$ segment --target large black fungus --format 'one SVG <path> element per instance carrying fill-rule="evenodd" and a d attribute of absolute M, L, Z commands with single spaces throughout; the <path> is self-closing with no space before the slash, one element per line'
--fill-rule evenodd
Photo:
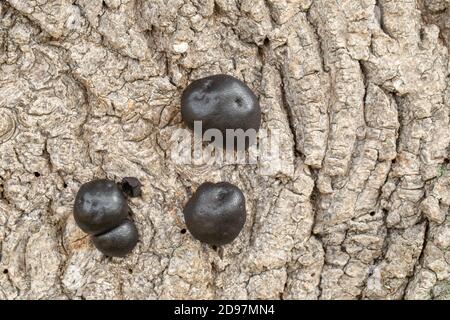
<path fill-rule="evenodd" d="M 94 235 L 102 233 L 112 229 L 120 224 L 128 215 L 128 207 L 127 202 L 122 192 L 115 182 L 103 179 L 101 180 L 94 180 L 86 183 L 81 186 L 76 196 L 74 208 L 74 218 L 79 227 L 85 232 L 89 234 Z"/>
<path fill-rule="evenodd" d="M 223 245 L 232 242 L 239 234 L 245 224 L 246 218 L 245 197 L 239 188 L 234 185 L 227 182 L 212 183 L 206 182 L 199 186 L 197 190 L 189 200 L 184 209 L 184 216 L 187 227 L 191 234 L 197 239 L 206 243 L 214 245 Z"/>
<path fill-rule="evenodd" d="M 181 100 L 181 112 L 183 120 L 189 128 L 194 129 L 194 121 L 201 121 L 203 131 L 210 129 L 216 129 L 220 130 L 224 138 L 226 137 L 226 129 L 241 129 L 245 131 L 252 129 L 258 131 L 260 127 L 261 117 L 260 105 L 256 96 L 246 84 L 232 76 L 220 74 L 199 79 L 193 82 L 184 90 Z"/>
<path fill-rule="evenodd" d="M 131 252 L 136 245 L 138 241 L 138 232 L 136 227 L 133 221 L 126 219 L 123 223 L 111 230 L 103 234 L 94 236 L 93 238 L 93 242 L 96 248 L 104 254 L 108 256 L 117 257 L 122 257 Z"/>
<path fill-rule="evenodd" d="M 138 240 L 138 233 L 133 221 L 128 219 L 129 213 L 129 209 L 126 198 L 118 185 L 113 181 L 102 179 L 88 182 L 81 186 L 76 196 L 74 207 L 74 217 L 77 224 L 83 231 L 93 236 L 94 245 L 102 252 L 108 256 L 121 257 L 130 252 L 135 246 Z"/>

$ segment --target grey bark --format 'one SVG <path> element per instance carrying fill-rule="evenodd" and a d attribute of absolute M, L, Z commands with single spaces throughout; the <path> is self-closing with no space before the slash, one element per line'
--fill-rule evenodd
<path fill-rule="evenodd" d="M 0 299 L 52 298 L 87 299 L 229 298 L 248 299 L 450 299 L 450 195 L 449 134 L 450 89 L 449 84 L 450 0 L 103 0 L 49 1 L 9 0 L 0 2 Z M 280 130 L 283 156 L 274 170 L 258 171 L 267 164 L 222 166 L 214 165 L 179 165 L 170 160 L 171 134 L 182 125 L 179 102 L 181 92 L 191 80 L 215 73 L 227 73 L 244 80 L 258 95 L 263 111 L 263 128 Z M 80 184 L 100 176 L 118 180 L 125 176 L 137 176 L 143 184 L 143 196 L 129 202 L 142 239 L 132 254 L 122 260 L 102 257 L 73 221 L 71 206 Z M 248 218 L 243 231 L 235 242 L 216 250 L 179 231 L 184 228 L 182 206 L 201 182 L 225 180 L 240 186 L 247 198 Z"/>

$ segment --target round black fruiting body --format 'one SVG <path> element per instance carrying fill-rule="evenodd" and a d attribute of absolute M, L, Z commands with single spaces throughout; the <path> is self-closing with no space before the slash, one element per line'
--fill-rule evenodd
<path fill-rule="evenodd" d="M 244 225 L 246 220 L 246 215 L 245 198 L 241 190 L 236 186 L 227 182 L 212 183 L 206 182 L 199 186 L 196 191 L 187 203 L 183 211 L 187 228 L 192 235 L 197 239 L 203 242 L 214 245 L 223 245 L 231 242 L 238 236 Z"/>
<path fill-rule="evenodd" d="M 129 213 L 129 208 L 125 197 L 122 191 L 114 181 L 103 179 L 89 181 L 81 186 L 76 196 L 73 211 L 75 220 L 78 226 L 85 232 L 93 236 L 93 240 L 94 244 L 99 250 L 107 255 L 120 257 L 130 252 L 136 244 L 138 239 L 138 233 L 133 221 L 128 219 Z"/>
<path fill-rule="evenodd" d="M 122 257 L 131 252 L 136 245 L 138 241 L 138 232 L 136 227 L 133 221 L 126 219 L 120 225 L 113 229 L 103 234 L 99 235 L 93 236 L 93 242 L 96 248 L 104 254 L 108 256 L 118 257 Z"/>
<path fill-rule="evenodd" d="M 183 120 L 190 129 L 194 129 L 194 121 L 201 121 L 203 132 L 209 129 L 217 129 L 221 131 L 226 144 L 226 129 L 241 129 L 245 131 L 249 129 L 254 129 L 255 133 L 259 130 L 261 121 L 261 112 L 259 103 L 257 98 L 248 86 L 240 80 L 228 75 L 219 74 L 199 79 L 189 84 L 182 94 L 181 103 L 181 112 Z"/>
<path fill-rule="evenodd" d="M 122 221 L 128 217 L 128 204 L 120 188 L 113 181 L 103 179 L 99 180 L 94 180 L 86 183 L 81 186 L 76 196 L 74 208 L 74 218 L 79 227 L 85 232 L 91 235 L 101 234 L 114 228 L 119 225 Z"/>

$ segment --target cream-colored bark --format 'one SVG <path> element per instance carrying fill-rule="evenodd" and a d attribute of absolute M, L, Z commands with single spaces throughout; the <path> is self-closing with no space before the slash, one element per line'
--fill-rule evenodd
<path fill-rule="evenodd" d="M 449 82 L 450 0 L 105 0 L 47 1 L 9 0 L 0 2 L 0 299 L 49 298 L 79 298 L 147 299 L 170 298 L 307 299 L 450 299 L 450 202 L 449 127 L 450 93 Z M 258 170 L 266 165 L 179 165 L 170 158 L 171 135 L 182 126 L 179 102 L 181 92 L 191 80 L 215 73 L 228 73 L 245 81 L 259 97 L 263 113 L 263 129 L 279 129 L 283 156 L 272 170 Z M 137 176 L 143 184 L 143 197 L 129 200 L 141 239 L 134 252 L 125 259 L 110 259 L 101 255 L 74 223 L 71 207 L 80 184 L 99 176 L 118 180 L 125 176 Z M 216 250 L 180 232 L 184 227 L 182 207 L 192 192 L 202 181 L 230 181 L 245 191 L 249 218 L 237 241 Z"/>

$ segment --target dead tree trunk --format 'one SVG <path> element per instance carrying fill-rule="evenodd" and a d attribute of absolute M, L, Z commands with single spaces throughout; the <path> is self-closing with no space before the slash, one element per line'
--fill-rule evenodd
<path fill-rule="evenodd" d="M 149 299 L 167 298 L 398 299 L 450 299 L 450 217 L 449 128 L 450 90 L 449 84 L 450 0 L 119 0 L 58 0 L 39 5 L 37 1 L 9 0 L 0 2 L 0 299 L 41 298 L 78 298 Z M 182 127 L 179 102 L 181 92 L 191 80 L 215 73 L 231 74 L 245 81 L 259 97 L 263 113 L 262 128 L 279 131 L 282 158 L 252 165 L 178 164 L 170 156 L 173 132 Z M 140 233 L 140 242 L 132 254 L 123 260 L 103 257 L 74 224 L 71 207 L 80 184 L 99 176 L 117 179 L 126 176 L 137 176 L 144 185 L 142 198 L 132 199 L 130 205 Z M 183 204 L 201 182 L 227 180 L 241 187 L 247 198 L 247 223 L 237 241 L 218 249 L 202 244 L 184 232 Z"/>

